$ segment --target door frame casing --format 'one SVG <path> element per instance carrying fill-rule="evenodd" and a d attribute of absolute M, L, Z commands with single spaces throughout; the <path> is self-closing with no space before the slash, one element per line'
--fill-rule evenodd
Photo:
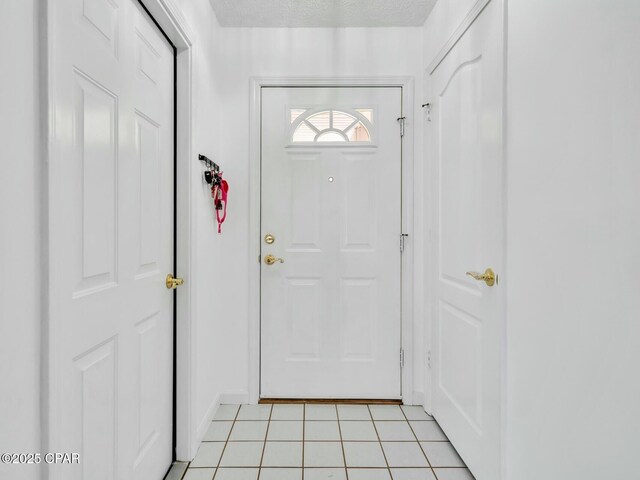
<path fill-rule="evenodd" d="M 260 267 L 261 157 L 261 101 L 262 87 L 400 87 L 402 91 L 402 116 L 406 117 L 405 124 L 405 133 L 401 143 L 402 179 L 402 223 L 404 232 L 398 232 L 400 243 L 400 233 L 409 234 L 401 260 L 402 269 L 401 288 L 402 295 L 401 304 L 401 347 L 404 352 L 404 366 L 401 373 L 401 398 L 405 404 L 413 404 L 413 355 L 414 349 L 413 340 L 414 228 L 414 155 L 415 129 L 413 101 L 414 97 L 414 76 L 367 76 L 313 77 L 287 76 L 285 77 L 250 77 L 249 189 L 249 350 L 248 401 L 252 404 L 258 403 L 260 396 L 260 373 L 261 351 L 260 329 L 261 321 L 260 294 Z"/>
<path fill-rule="evenodd" d="M 195 225 L 190 219 L 194 200 L 191 185 L 192 167 L 192 48 L 194 36 L 175 0 L 139 0 L 175 47 L 175 127 L 175 215 L 175 261 L 177 266 L 175 274 L 186 279 L 185 284 L 177 291 L 175 303 L 176 321 L 175 338 L 176 372 L 175 422 L 173 426 L 176 438 L 176 459 L 189 460 L 194 456 L 198 446 L 196 419 L 192 416 L 193 406 L 195 350 L 191 347 L 195 341 L 191 313 L 195 300 L 196 290 L 190 286 L 189 278 L 195 278 L 196 265 L 192 247 Z M 64 227 L 51 221 L 51 185 L 58 177 L 56 165 L 60 158 L 58 151 L 55 112 L 58 107 L 55 88 L 56 37 L 55 14 L 57 0 L 47 0 L 44 6 L 44 31 L 41 36 L 42 64 L 45 74 L 41 86 L 43 102 L 46 106 L 46 136 L 44 148 L 46 167 L 43 189 L 43 266 L 42 285 L 45 302 L 43 309 L 41 371 L 42 451 L 58 451 L 59 411 L 64 390 L 56 381 L 59 372 L 54 349 L 61 319 L 58 313 L 55 280 L 56 267 L 65 259 L 54 258 L 50 231 Z M 50 479 L 59 479 L 57 468 L 45 467 Z"/>

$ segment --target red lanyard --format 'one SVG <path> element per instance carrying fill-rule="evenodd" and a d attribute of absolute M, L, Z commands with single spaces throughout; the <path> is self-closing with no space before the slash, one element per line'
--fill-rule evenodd
<path fill-rule="evenodd" d="M 216 217 L 218 225 L 218 233 L 221 233 L 221 224 L 225 221 L 227 212 L 227 200 L 229 187 L 227 182 L 222 178 L 222 172 L 218 172 L 214 174 L 214 179 L 212 183 L 212 196 L 216 210 Z"/>

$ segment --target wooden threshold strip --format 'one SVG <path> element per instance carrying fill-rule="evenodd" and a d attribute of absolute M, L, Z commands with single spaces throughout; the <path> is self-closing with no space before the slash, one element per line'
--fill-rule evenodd
<path fill-rule="evenodd" d="M 388 399 L 333 399 L 329 398 L 325 399 L 306 399 L 292 398 L 288 399 L 284 398 L 261 398 L 258 404 L 367 404 L 390 405 L 402 405 L 402 400 Z"/>

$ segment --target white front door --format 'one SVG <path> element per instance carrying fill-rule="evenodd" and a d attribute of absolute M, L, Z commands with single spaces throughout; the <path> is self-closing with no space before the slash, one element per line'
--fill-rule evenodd
<path fill-rule="evenodd" d="M 401 398 L 401 368 L 399 359 L 401 343 L 401 255 L 399 245 L 401 229 L 401 138 L 397 120 L 401 115 L 401 88 L 326 88 L 262 88 L 261 279 L 261 398 Z M 281 260 L 271 264 L 269 254 Z"/>
<path fill-rule="evenodd" d="M 174 269 L 174 199 L 173 50 L 136 0 L 58 0 L 49 2 L 51 51 L 52 150 L 49 190 L 50 227 L 49 420 L 51 424 L 48 451 L 80 453 L 80 464 L 50 466 L 51 478 L 97 480 L 162 480 L 172 460 L 173 292 L 165 287 L 165 276 Z"/>
<path fill-rule="evenodd" d="M 433 414 L 478 480 L 496 480 L 500 478 L 501 382 L 501 356 L 503 332 L 503 284 L 490 285 L 467 274 L 474 271 L 483 274 L 489 267 L 499 276 L 504 270 L 503 216 L 502 67 L 502 15 L 499 2 L 493 1 L 487 6 L 430 76 L 431 122 L 427 122 L 428 143 L 434 165 L 435 199 L 435 281 L 436 291 L 432 345 L 433 373 Z"/>

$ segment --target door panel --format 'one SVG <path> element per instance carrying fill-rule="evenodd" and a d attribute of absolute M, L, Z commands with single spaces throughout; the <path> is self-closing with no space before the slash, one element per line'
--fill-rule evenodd
<path fill-rule="evenodd" d="M 261 396 L 287 398 L 400 398 L 400 310 L 401 156 L 399 128 L 396 119 L 401 116 L 401 88 L 262 88 L 262 237 L 269 233 L 277 239 L 270 245 L 262 242 L 261 299 Z M 283 258 L 285 262 L 266 265 L 264 260 L 267 253 Z M 297 143 L 295 133 L 299 124 L 307 130 Z"/>
<path fill-rule="evenodd" d="M 65 0 L 50 3 L 52 24 L 53 152 L 50 168 L 49 201 L 51 300 L 50 337 L 51 451 L 81 453 L 80 465 L 57 465 L 51 468 L 51 479 L 162 479 L 172 461 L 173 293 L 164 287 L 164 276 L 173 269 L 173 50 L 136 0 Z"/>
<path fill-rule="evenodd" d="M 117 267 L 115 225 L 116 215 L 117 135 L 117 99 L 107 89 L 76 69 L 73 73 L 73 111 L 75 146 L 74 164 L 70 172 L 73 177 L 70 185 L 76 200 L 73 205 L 73 217 L 76 228 L 70 241 L 77 243 L 76 252 L 82 253 L 71 258 L 77 273 L 76 286 L 73 296 L 78 297 L 115 286 Z"/>
<path fill-rule="evenodd" d="M 72 478 L 92 478 L 93 472 L 100 472 L 103 478 L 115 478 L 117 451 L 117 426 L 114 421 L 117 411 L 117 401 L 116 397 L 117 375 L 116 344 L 114 340 L 110 340 L 86 352 L 73 360 L 73 368 L 68 397 L 73 402 L 78 402 L 83 408 L 82 414 L 70 418 L 77 436 L 77 445 L 81 445 L 83 455 L 81 461 L 81 474 Z M 100 436 L 94 433 L 101 432 Z M 76 469 L 76 474 L 80 472 Z"/>
<path fill-rule="evenodd" d="M 436 298 L 434 304 L 433 349 L 433 413 L 449 438 L 478 480 L 500 479 L 501 427 L 501 369 L 500 356 L 503 334 L 502 284 L 490 286 L 467 275 L 470 270 L 483 273 L 488 266 L 499 275 L 503 270 L 503 228 L 502 57 L 502 13 L 498 1 L 489 3 L 429 77 L 429 90 L 431 97 L 431 120 L 427 134 L 439 196 L 434 199 L 436 242 Z"/>

